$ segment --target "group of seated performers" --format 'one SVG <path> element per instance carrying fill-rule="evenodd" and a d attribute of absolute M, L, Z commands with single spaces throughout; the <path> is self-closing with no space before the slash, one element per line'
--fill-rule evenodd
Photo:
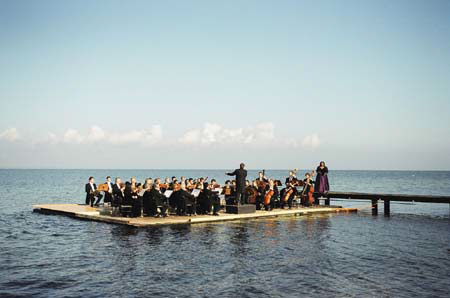
<path fill-rule="evenodd" d="M 220 186 L 215 179 L 201 178 L 196 179 L 181 177 L 179 181 L 176 177 L 167 178 L 163 181 L 159 178 L 146 178 L 143 184 L 137 182 L 134 177 L 124 183 L 117 177 L 113 183 L 110 176 L 106 177 L 106 182 L 97 188 L 94 178 L 90 177 L 86 187 L 86 203 L 92 206 L 98 206 L 104 194 L 104 203 L 120 210 L 127 210 L 127 216 L 134 217 L 146 216 L 165 217 L 170 214 L 194 216 L 198 214 L 206 215 L 207 214 L 218 215 L 223 205 L 254 204 L 257 210 L 265 210 L 269 211 L 275 208 L 292 208 L 294 202 L 306 207 L 314 205 L 314 182 L 312 178 L 316 172 L 306 173 L 304 179 L 297 179 L 295 170 L 291 171 L 285 181 L 285 187 L 280 190 L 282 186 L 282 181 L 266 177 L 264 171 L 260 172 L 257 178 L 251 181 L 245 179 L 247 173 L 241 164 L 241 168 L 244 177 L 237 175 L 242 180 L 227 180 L 224 186 Z M 236 175 L 236 171 L 227 175 Z M 245 183 L 244 187 L 238 186 Z"/>
<path fill-rule="evenodd" d="M 283 185 L 281 181 L 269 178 L 265 176 L 264 172 L 260 172 L 257 178 L 252 181 L 246 180 L 243 195 L 242 204 L 256 204 L 256 210 L 261 210 L 263 209 L 269 211 L 275 208 L 279 208 L 283 209 L 287 207 L 291 210 L 294 200 L 299 199 L 302 206 L 308 207 L 314 205 L 314 182 L 312 178 L 315 174 L 315 172 L 305 174 L 305 178 L 303 180 L 297 179 L 295 170 L 289 172 L 289 177 L 286 178 L 285 183 L 285 187 L 280 190 Z M 226 204 L 230 205 L 236 204 L 240 203 L 236 199 L 236 184 L 234 180 L 227 180 L 221 193 L 225 195 Z"/>
<path fill-rule="evenodd" d="M 115 178 L 115 183 L 111 183 L 111 179 L 108 175 L 106 183 L 102 184 L 97 188 L 93 177 L 89 177 L 89 182 L 86 186 L 86 204 L 90 204 L 92 207 L 98 206 L 102 196 L 101 192 L 105 192 L 104 203 L 120 209 L 130 209 L 128 216 L 133 217 L 146 216 L 165 217 L 170 214 L 194 216 L 198 214 L 209 214 L 218 215 L 221 208 L 220 200 L 219 196 L 221 191 L 220 185 L 217 184 L 215 178 L 208 182 L 207 179 L 202 178 L 196 179 L 186 179 L 182 176 L 179 182 L 174 176 L 172 179 L 166 178 L 163 183 L 160 178 L 147 178 L 143 184 L 137 182 L 135 178 L 131 178 L 130 181 L 123 183 L 120 178 Z"/>

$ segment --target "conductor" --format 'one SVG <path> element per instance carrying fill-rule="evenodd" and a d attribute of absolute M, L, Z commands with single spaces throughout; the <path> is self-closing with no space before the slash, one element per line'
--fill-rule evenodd
<path fill-rule="evenodd" d="M 244 163 L 241 163 L 239 169 L 237 169 L 230 173 L 226 173 L 226 175 L 233 176 L 235 176 L 236 184 L 236 201 L 241 204 L 245 204 L 245 197 L 244 195 L 246 177 L 248 172 L 244 169 L 245 165 Z"/>

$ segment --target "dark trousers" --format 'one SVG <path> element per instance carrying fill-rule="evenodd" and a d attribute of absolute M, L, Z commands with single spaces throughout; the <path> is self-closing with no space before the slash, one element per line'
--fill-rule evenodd
<path fill-rule="evenodd" d="M 112 202 L 113 200 L 112 194 L 108 192 L 105 192 L 104 203 Z"/>
<path fill-rule="evenodd" d="M 96 195 L 95 197 L 94 194 L 90 194 L 86 196 L 86 205 L 90 205 L 92 208 L 94 205 L 94 201 L 96 206 L 100 201 L 102 197 L 102 196 L 100 193 L 97 197 L 97 201 L 95 202 Z"/>
<path fill-rule="evenodd" d="M 239 204 L 247 204 L 246 196 L 244 195 L 243 191 L 239 192 L 236 192 L 236 202 Z"/>

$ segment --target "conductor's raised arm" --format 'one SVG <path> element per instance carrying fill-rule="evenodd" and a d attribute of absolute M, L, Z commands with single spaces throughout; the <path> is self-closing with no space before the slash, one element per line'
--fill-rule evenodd
<path fill-rule="evenodd" d="M 235 176 L 236 174 L 236 172 L 237 170 L 232 171 L 234 172 L 226 173 L 226 175 L 231 176 Z"/>

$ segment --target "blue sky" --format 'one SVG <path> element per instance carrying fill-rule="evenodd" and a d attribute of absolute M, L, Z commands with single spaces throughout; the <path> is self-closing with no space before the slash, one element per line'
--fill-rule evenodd
<path fill-rule="evenodd" d="M 323 159 L 334 169 L 450 169 L 450 1 L 10 1 L 0 0 L 0 168 L 233 168 L 242 160 L 252 168 L 311 168 Z"/>

